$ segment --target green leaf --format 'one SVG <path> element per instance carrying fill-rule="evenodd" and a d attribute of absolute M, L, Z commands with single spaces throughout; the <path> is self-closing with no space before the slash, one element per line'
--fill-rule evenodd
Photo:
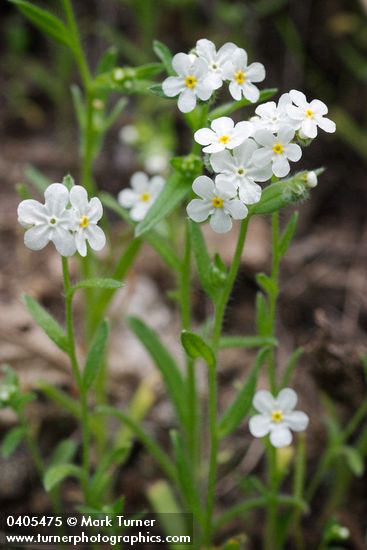
<path fill-rule="evenodd" d="M 294 370 L 297 365 L 300 358 L 304 352 L 304 348 L 300 347 L 295 350 L 294 350 L 289 359 L 287 363 L 287 365 L 282 378 L 282 382 L 281 387 L 287 387 L 289 384 Z"/>
<path fill-rule="evenodd" d="M 87 288 L 110 289 L 118 289 L 123 287 L 123 283 L 118 280 L 110 278 L 89 278 L 91 279 L 86 279 L 78 282 L 77 284 L 72 287 L 72 291 L 79 289 Z"/>
<path fill-rule="evenodd" d="M 72 439 L 64 439 L 57 445 L 53 452 L 49 462 L 50 466 L 55 466 L 61 464 L 69 463 L 74 457 L 76 453 L 78 446 L 77 442 Z"/>
<path fill-rule="evenodd" d="M 256 295 L 256 329 L 260 336 L 266 336 L 268 331 L 268 306 L 266 300 L 264 296 L 260 291 Z"/>
<path fill-rule="evenodd" d="M 174 75 L 175 73 L 172 67 L 172 54 L 169 48 L 163 43 L 157 40 L 153 40 L 153 48 L 154 52 L 157 56 L 163 63 L 168 75 Z"/>
<path fill-rule="evenodd" d="M 203 289 L 213 302 L 215 301 L 218 294 L 218 288 L 212 285 L 211 268 L 211 259 L 210 259 L 200 226 L 196 223 L 190 220 L 189 225 L 190 237 L 193 251 L 196 263 L 197 271 L 200 283 Z"/>
<path fill-rule="evenodd" d="M 74 477 L 80 480 L 83 476 L 83 472 L 81 468 L 73 464 L 68 463 L 66 464 L 61 464 L 54 466 L 52 466 L 46 471 L 43 482 L 46 492 L 50 492 L 53 488 L 60 484 L 65 478 L 70 477 Z"/>
<path fill-rule="evenodd" d="M 143 79 L 150 78 L 159 74 L 162 73 L 162 72 L 164 68 L 163 64 L 159 63 L 149 63 L 135 68 L 135 78 L 139 79 Z"/>
<path fill-rule="evenodd" d="M 25 174 L 26 178 L 30 181 L 34 188 L 42 195 L 50 183 L 48 179 L 41 172 L 31 165 L 28 165 L 25 169 Z"/>
<path fill-rule="evenodd" d="M 233 348 L 241 348 L 248 349 L 267 346 L 276 346 L 279 344 L 275 338 L 263 336 L 249 336 L 245 337 L 239 336 L 222 336 L 219 345 L 220 349 Z"/>
<path fill-rule="evenodd" d="M 116 66 L 117 62 L 118 51 L 116 47 L 112 46 L 107 49 L 102 55 L 97 65 L 96 74 L 101 74 L 112 70 Z"/>
<path fill-rule="evenodd" d="M 269 348 L 264 348 L 258 353 L 255 364 L 244 384 L 231 405 L 225 412 L 219 422 L 219 436 L 222 438 L 227 436 L 233 432 L 238 426 L 251 409 L 253 397 L 255 392 L 259 373 L 269 351 Z"/>
<path fill-rule="evenodd" d="M 103 320 L 97 329 L 90 347 L 87 357 L 85 367 L 83 373 L 83 384 L 86 389 L 89 389 L 95 381 L 101 368 L 104 359 L 109 329 L 108 321 Z"/>
<path fill-rule="evenodd" d="M 25 433 L 25 428 L 18 426 L 7 432 L 7 433 L 2 441 L 1 446 L 1 453 L 4 459 L 8 459 L 14 453 L 16 449 L 19 445 L 24 437 Z"/>
<path fill-rule="evenodd" d="M 298 212 L 294 212 L 291 217 L 287 225 L 280 238 L 279 245 L 279 252 L 281 257 L 283 257 L 287 251 L 293 238 L 294 234 L 296 230 L 298 218 L 299 217 Z"/>
<path fill-rule="evenodd" d="M 209 113 L 208 117 L 210 121 L 223 116 L 227 116 L 232 113 L 246 106 L 251 105 L 255 105 L 247 99 L 240 99 L 242 100 L 230 102 L 218 107 Z M 259 99 L 256 103 L 262 103 L 266 101 L 272 97 L 279 91 L 275 88 L 270 89 L 265 89 L 261 91 Z"/>
<path fill-rule="evenodd" d="M 161 98 L 172 100 L 176 98 L 166 96 L 164 92 L 161 84 L 155 84 L 149 87 L 149 91 L 153 93 L 155 95 Z"/>
<path fill-rule="evenodd" d="M 128 99 L 123 97 L 118 100 L 110 112 L 107 116 L 104 124 L 105 130 L 107 130 L 113 125 L 127 105 L 128 103 Z"/>
<path fill-rule="evenodd" d="M 273 295 L 277 290 L 277 286 L 273 279 L 263 273 L 258 273 L 255 278 L 257 283 L 264 292 L 269 295 Z"/>
<path fill-rule="evenodd" d="M 179 174 L 176 173 L 167 179 L 165 186 L 159 196 L 155 201 L 145 217 L 136 227 L 135 234 L 138 237 L 153 229 L 157 224 L 171 213 L 181 202 L 188 194 L 191 190 L 191 185 L 189 185 L 186 179 L 182 178 Z"/>
<path fill-rule="evenodd" d="M 17 185 L 16 183 L 16 191 L 21 200 L 25 200 L 32 199 L 32 195 L 26 185 L 22 183 L 18 183 Z"/>
<path fill-rule="evenodd" d="M 188 356 L 193 359 L 201 358 L 206 362 L 209 367 L 214 367 L 216 362 L 214 353 L 210 346 L 198 335 L 190 331 L 185 330 L 181 332 L 181 342 Z"/>
<path fill-rule="evenodd" d="M 176 409 L 179 418 L 182 424 L 186 426 L 187 414 L 187 409 L 185 399 L 185 393 L 183 389 L 186 385 L 174 359 L 170 353 L 162 343 L 158 334 L 149 327 L 141 320 L 135 317 L 128 317 L 128 325 L 144 346 L 150 355 L 158 369 L 161 373 L 168 392 Z"/>
<path fill-rule="evenodd" d="M 85 117 L 86 119 L 85 111 L 85 107 L 81 91 L 77 85 L 73 84 L 71 87 L 71 92 L 73 103 L 74 109 L 77 116 L 78 123 L 81 130 L 83 130 L 85 126 Z"/>
<path fill-rule="evenodd" d="M 8 0 L 12 3 L 15 4 L 24 16 L 43 32 L 55 40 L 67 46 L 71 47 L 71 41 L 68 29 L 61 20 L 49 12 L 38 7 L 33 3 L 23 0 Z"/>
<path fill-rule="evenodd" d="M 364 462 L 362 456 L 358 450 L 350 446 L 342 446 L 337 449 L 336 452 L 337 455 L 344 455 L 350 469 L 355 476 L 360 477 L 364 474 Z"/>
<path fill-rule="evenodd" d="M 67 337 L 65 331 L 53 317 L 36 301 L 32 298 L 26 295 L 23 295 L 23 300 L 30 314 L 35 321 L 44 331 L 51 340 L 64 352 L 68 353 L 69 346 Z"/>
<path fill-rule="evenodd" d="M 186 453 L 186 449 L 181 436 L 177 431 L 171 431 L 171 438 L 173 445 L 175 455 L 178 478 L 182 493 L 186 501 L 188 508 L 193 514 L 200 523 L 203 517 L 201 507 L 200 498 L 198 492 L 198 485 L 196 485 L 192 471 L 192 467 Z"/>
<path fill-rule="evenodd" d="M 62 184 L 66 186 L 69 191 L 70 191 L 73 186 L 75 185 L 75 181 L 73 177 L 69 174 L 65 176 L 62 181 Z"/>
<path fill-rule="evenodd" d="M 63 408 L 72 415 L 79 419 L 80 416 L 80 407 L 79 402 L 73 399 L 67 394 L 63 391 L 48 383 L 44 381 L 39 381 L 38 384 L 39 389 L 50 399 L 58 405 Z"/>

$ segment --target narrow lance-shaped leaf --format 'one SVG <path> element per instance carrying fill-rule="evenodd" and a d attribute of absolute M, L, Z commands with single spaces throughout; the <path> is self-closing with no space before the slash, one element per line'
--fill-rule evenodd
<path fill-rule="evenodd" d="M 68 344 L 68 340 L 65 331 L 53 317 L 37 302 L 32 298 L 24 294 L 23 300 L 30 314 L 35 321 L 44 331 L 51 340 L 63 351 L 68 352 L 69 345 Z"/>
<path fill-rule="evenodd" d="M 215 301 L 217 294 L 216 288 L 211 283 L 211 262 L 203 236 L 200 227 L 197 223 L 190 221 L 189 224 L 190 237 L 193 251 L 196 263 L 197 271 L 200 283 L 203 289 L 212 300 Z"/>
<path fill-rule="evenodd" d="M 86 389 L 89 389 L 95 381 L 101 368 L 104 358 L 109 329 L 108 322 L 103 319 L 96 332 L 90 347 L 87 357 L 83 375 L 83 384 Z"/>
<path fill-rule="evenodd" d="M 185 394 L 183 391 L 184 385 L 184 381 L 174 359 L 170 353 L 162 343 L 157 333 L 149 327 L 140 319 L 133 317 L 128 317 L 128 323 L 131 329 L 143 344 L 153 360 L 158 369 L 161 373 L 169 394 L 175 407 L 179 418 L 182 424 L 186 425 L 187 416 L 186 411 Z"/>
<path fill-rule="evenodd" d="M 190 331 L 184 330 L 181 334 L 181 341 L 184 348 L 188 356 L 193 359 L 201 358 L 206 362 L 209 367 L 215 367 L 215 356 L 213 351 L 209 345 L 198 335 Z"/>
<path fill-rule="evenodd" d="M 283 257 L 287 251 L 290 245 L 296 230 L 298 218 L 298 212 L 294 212 L 291 217 L 287 225 L 280 238 L 279 245 L 279 252 L 281 257 Z"/>
<path fill-rule="evenodd" d="M 91 278 L 80 281 L 72 287 L 73 292 L 78 289 L 88 288 L 109 289 L 118 289 L 123 287 L 123 283 L 118 280 L 110 278 Z"/>
<path fill-rule="evenodd" d="M 153 49 L 158 58 L 162 61 L 169 76 L 175 74 L 172 67 L 172 54 L 169 48 L 163 43 L 157 40 L 153 40 Z"/>
<path fill-rule="evenodd" d="M 251 408 L 253 396 L 256 388 L 259 372 L 264 362 L 269 350 L 266 348 L 259 352 L 254 366 L 241 389 L 230 407 L 225 412 L 219 422 L 219 433 L 220 437 L 226 437 L 235 430 L 243 419 L 249 412 Z"/>
<path fill-rule="evenodd" d="M 237 101 L 230 102 L 218 107 L 209 113 L 208 117 L 210 121 L 223 116 L 227 116 L 232 113 L 240 109 L 245 106 L 252 105 L 254 104 L 245 98 Z M 266 101 L 272 97 L 279 91 L 275 88 L 270 89 L 265 89 L 261 91 L 259 99 L 256 103 L 261 103 Z"/>
<path fill-rule="evenodd" d="M 277 346 L 277 341 L 274 337 L 258 336 L 222 336 L 219 345 L 220 349 L 233 348 L 242 348 L 246 349 L 268 346 Z"/>
<path fill-rule="evenodd" d="M 12 3 L 15 4 L 24 16 L 43 32 L 55 40 L 70 47 L 71 45 L 70 34 L 63 22 L 58 18 L 49 12 L 36 6 L 32 3 L 24 0 L 8 0 Z"/>
<path fill-rule="evenodd" d="M 25 434 L 25 430 L 22 426 L 18 426 L 8 431 L 1 443 L 1 452 L 2 456 L 6 459 L 10 457 L 15 451 L 23 439 Z"/>
<path fill-rule="evenodd" d="M 80 480 L 83 476 L 83 472 L 80 467 L 76 466 L 77 465 L 66 463 L 68 464 L 61 464 L 54 466 L 50 467 L 45 474 L 43 482 L 46 491 L 48 492 L 61 483 L 65 478 L 70 477 L 75 477 Z"/>

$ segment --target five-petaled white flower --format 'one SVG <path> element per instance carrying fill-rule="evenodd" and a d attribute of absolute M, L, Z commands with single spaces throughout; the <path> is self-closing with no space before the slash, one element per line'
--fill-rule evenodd
<path fill-rule="evenodd" d="M 238 49 L 236 45 L 232 43 L 225 43 L 217 52 L 215 45 L 210 41 L 206 39 L 199 39 L 196 44 L 196 50 L 197 56 L 206 61 L 208 68 L 208 73 L 207 80 L 212 85 L 213 89 L 217 89 L 221 87 L 223 82 L 223 78 L 222 71 L 224 64 L 230 60 L 234 52 Z"/>
<path fill-rule="evenodd" d="M 170 76 L 163 81 L 162 86 L 164 93 L 169 97 L 174 97 L 179 95 L 178 104 L 179 111 L 186 113 L 192 111 L 196 105 L 197 98 L 205 101 L 209 99 L 214 89 L 212 85 L 207 79 L 208 73 L 208 67 L 206 62 L 202 59 L 191 56 L 184 53 L 177 53 L 172 60 L 172 66 L 178 76 Z"/>
<path fill-rule="evenodd" d="M 279 129 L 278 135 L 274 135 L 270 130 L 260 130 L 255 132 L 254 139 L 262 146 L 253 153 L 253 161 L 256 166 L 262 167 L 271 163 L 274 175 L 278 177 L 284 177 L 289 173 L 290 169 L 289 161 L 298 161 L 302 155 L 302 151 L 300 146 L 291 142 L 294 137 L 295 131 L 291 126 L 284 126 Z"/>
<path fill-rule="evenodd" d="M 79 185 L 74 185 L 70 191 L 70 202 L 72 207 L 71 214 L 71 229 L 75 232 L 74 234 L 76 247 L 80 255 L 84 257 L 87 253 L 87 240 L 92 249 L 98 251 L 102 249 L 106 243 L 106 238 L 104 232 L 97 224 L 102 217 L 103 213 L 103 208 L 100 200 L 94 196 L 89 202 L 87 192 L 85 188 Z"/>
<path fill-rule="evenodd" d="M 25 231 L 24 240 L 25 245 L 32 250 L 39 250 L 45 247 L 49 241 L 53 242 L 58 252 L 63 256 L 70 256 L 74 254 L 76 249 L 74 238 L 70 231 L 71 217 L 71 210 L 67 208 L 69 201 L 69 191 L 65 185 L 58 183 L 53 183 L 47 187 L 44 194 L 45 198 L 45 205 L 33 199 L 28 199 L 21 202 L 18 207 L 18 222 L 29 230 Z"/>
<path fill-rule="evenodd" d="M 289 93 L 283 93 L 279 99 L 277 104 L 273 101 L 266 102 L 258 106 L 255 110 L 256 116 L 251 119 L 256 130 L 261 129 L 269 130 L 274 133 L 278 133 L 280 126 L 289 125 L 296 129 L 297 122 L 290 118 L 287 111 L 287 107 L 292 104 L 291 98 Z"/>
<path fill-rule="evenodd" d="M 227 184 L 234 185 L 239 191 L 239 198 L 246 204 L 254 204 L 260 200 L 262 189 L 256 182 L 264 182 L 271 178 L 272 174 L 271 166 L 269 164 L 261 167 L 255 166 L 252 161 L 253 152 L 259 147 L 251 138 L 239 146 L 233 149 L 232 154 L 228 151 L 224 151 L 210 155 L 210 162 L 213 170 L 219 174 L 216 181 L 220 182 L 222 187 Z"/>
<path fill-rule="evenodd" d="M 204 145 L 203 152 L 210 153 L 216 153 L 224 150 L 225 149 L 232 149 L 238 146 L 252 134 L 253 128 L 252 123 L 246 121 L 240 122 L 235 125 L 233 120 L 228 117 L 221 117 L 214 120 L 211 124 L 211 129 L 207 128 L 202 128 L 196 131 L 194 135 L 194 138 L 197 143 Z"/>
<path fill-rule="evenodd" d="M 201 198 L 192 200 L 187 207 L 187 214 L 194 222 L 203 222 L 210 216 L 210 224 L 213 230 L 218 233 L 227 233 L 232 227 L 232 219 L 244 219 L 247 215 L 248 211 L 246 207 L 237 197 L 237 192 L 236 187 L 228 184 L 223 188 L 219 182 L 214 183 L 213 180 L 206 176 L 200 176 L 193 181 L 193 190 Z"/>
<path fill-rule="evenodd" d="M 258 89 L 253 83 L 262 82 L 265 78 L 265 68 L 261 63 L 255 62 L 247 65 L 248 56 L 245 50 L 239 47 L 233 54 L 231 60 L 224 65 L 222 72 L 223 78 L 230 81 L 229 90 L 232 96 L 236 100 L 240 100 L 242 95 L 247 99 L 252 102 L 258 101 L 260 93 Z"/>
<path fill-rule="evenodd" d="M 300 138 L 316 138 L 318 131 L 318 127 L 329 133 L 335 132 L 336 126 L 334 122 L 325 116 L 328 112 L 328 108 L 322 101 L 315 99 L 308 103 L 306 97 L 302 92 L 295 90 L 291 90 L 289 94 L 292 100 L 295 105 L 287 105 L 287 112 L 290 118 L 294 120 L 297 124 L 296 128 L 300 130 Z"/>
<path fill-rule="evenodd" d="M 165 181 L 161 176 L 155 176 L 149 180 L 148 176 L 143 172 L 136 172 L 131 178 L 130 183 L 132 189 L 125 189 L 120 192 L 118 196 L 118 201 L 124 208 L 131 209 L 130 212 L 131 219 L 135 221 L 141 221 L 145 216 L 152 205 L 157 198 L 164 187 Z"/>
<path fill-rule="evenodd" d="M 253 400 L 253 406 L 260 413 L 250 418 L 249 425 L 250 433 L 255 437 L 260 438 L 270 434 L 270 441 L 273 446 L 279 448 L 288 446 L 292 441 L 292 435 L 291 430 L 298 432 L 303 431 L 307 428 L 309 422 L 309 418 L 303 411 L 294 411 L 298 398 L 296 392 L 288 387 L 281 390 L 275 399 L 269 391 L 261 390 L 256 393 Z"/>

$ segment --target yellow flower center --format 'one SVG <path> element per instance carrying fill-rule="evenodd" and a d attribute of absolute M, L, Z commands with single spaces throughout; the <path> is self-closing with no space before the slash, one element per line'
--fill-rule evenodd
<path fill-rule="evenodd" d="M 188 75 L 185 79 L 185 86 L 190 89 L 195 88 L 197 81 L 196 77 L 192 75 Z"/>
<path fill-rule="evenodd" d="M 244 83 L 246 79 L 246 76 L 244 72 L 240 70 L 236 72 L 234 76 L 235 81 L 240 85 Z"/>
<path fill-rule="evenodd" d="M 54 225 L 58 224 L 57 223 L 57 219 L 53 217 L 51 219 L 50 217 L 49 224 Z"/>
<path fill-rule="evenodd" d="M 214 207 L 215 208 L 222 208 L 224 203 L 224 201 L 220 198 L 217 196 L 212 199 L 212 204 Z"/>
<path fill-rule="evenodd" d="M 239 168 L 237 171 L 238 175 L 242 176 L 243 175 L 245 174 L 245 170 L 243 168 Z"/>
<path fill-rule="evenodd" d="M 307 118 L 312 119 L 314 116 L 314 112 L 310 109 L 306 109 L 305 112 L 305 114 Z"/>
<path fill-rule="evenodd" d="M 140 200 L 143 202 L 148 202 L 150 201 L 151 197 L 150 193 L 146 192 L 142 192 L 140 196 Z"/>
<path fill-rule="evenodd" d="M 271 418 L 272 422 L 278 423 L 282 421 L 284 416 L 282 411 L 280 410 L 274 410 L 271 415 Z"/>
<path fill-rule="evenodd" d="M 230 140 L 230 136 L 227 135 L 223 135 L 219 137 L 219 142 L 223 144 L 227 144 Z"/>
<path fill-rule="evenodd" d="M 275 143 L 272 148 L 273 152 L 276 154 L 282 154 L 284 150 L 284 149 L 283 145 L 279 143 Z"/>
<path fill-rule="evenodd" d="M 89 218 L 86 216 L 84 214 L 80 220 L 80 224 L 79 224 L 82 229 L 87 228 L 89 225 Z"/>

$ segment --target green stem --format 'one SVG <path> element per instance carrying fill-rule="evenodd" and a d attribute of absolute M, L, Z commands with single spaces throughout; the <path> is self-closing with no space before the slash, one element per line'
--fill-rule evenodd
<path fill-rule="evenodd" d="M 82 436 L 82 464 L 84 472 L 83 481 L 83 489 L 85 500 L 88 504 L 89 500 L 89 482 L 90 460 L 89 452 L 90 442 L 89 417 L 87 398 L 87 391 L 84 387 L 81 373 L 76 355 L 76 347 L 74 333 L 72 306 L 73 293 L 71 292 L 70 273 L 69 275 L 68 261 L 66 257 L 62 257 L 62 266 L 64 283 L 66 324 L 68 341 L 68 351 L 73 374 L 78 386 L 80 394 L 81 414 Z"/>
<path fill-rule="evenodd" d="M 268 328 L 268 332 L 267 336 L 274 337 L 275 330 L 276 312 L 277 301 L 279 293 L 279 274 L 280 266 L 279 243 L 279 213 L 278 211 L 272 214 L 272 260 L 271 277 L 273 284 L 273 291 L 269 293 L 269 305 Z M 277 389 L 276 374 L 276 356 L 275 358 L 276 351 L 274 350 L 269 354 L 268 367 L 268 376 L 270 387 L 273 393 L 276 393 Z"/>
<path fill-rule="evenodd" d="M 305 479 L 306 463 L 306 450 L 304 434 L 299 434 L 294 474 L 293 489 L 293 494 L 295 498 L 302 499 L 303 497 Z M 293 524 L 295 542 L 297 550 L 304 550 L 304 544 L 301 526 L 301 510 L 295 510 Z"/>
<path fill-rule="evenodd" d="M 276 461 L 276 449 L 272 446 L 270 442 L 267 442 L 266 452 L 267 458 L 270 493 L 270 497 L 267 504 L 267 510 L 264 546 L 265 550 L 277 550 L 278 546 L 276 537 L 277 517 L 277 503 L 278 481 Z"/>

